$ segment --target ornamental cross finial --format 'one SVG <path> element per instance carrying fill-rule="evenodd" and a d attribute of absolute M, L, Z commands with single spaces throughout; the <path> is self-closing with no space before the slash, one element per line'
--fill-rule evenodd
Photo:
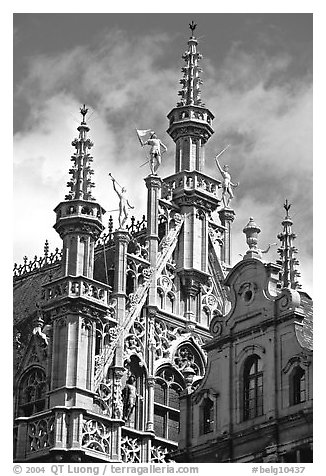
<path fill-rule="evenodd" d="M 284 209 L 286 210 L 288 216 L 288 214 L 289 210 L 291 206 L 291 205 L 286 198 L 284 205 Z"/>
<path fill-rule="evenodd" d="M 82 123 L 86 124 L 85 123 L 85 117 L 88 111 L 88 108 L 86 108 L 85 103 L 81 109 L 80 107 L 80 112 L 83 117 L 83 119 Z"/>
<path fill-rule="evenodd" d="M 198 24 L 193 23 L 195 22 L 193 20 L 192 23 L 189 24 L 189 27 L 192 33 L 192 37 L 194 32 L 194 31 L 197 25 Z"/>

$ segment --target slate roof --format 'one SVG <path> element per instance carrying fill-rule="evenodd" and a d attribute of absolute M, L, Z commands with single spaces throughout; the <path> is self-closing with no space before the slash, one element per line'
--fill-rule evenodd
<path fill-rule="evenodd" d="M 42 285 L 46 283 L 51 279 L 55 279 L 61 276 L 61 264 L 60 262 L 53 266 L 46 266 L 32 273 L 30 273 L 14 279 L 13 296 L 13 321 L 15 326 L 36 312 L 36 304 L 41 300 L 41 295 Z"/>
<path fill-rule="evenodd" d="M 36 305 L 41 299 L 42 285 L 49 282 L 50 279 L 54 280 L 58 278 L 62 275 L 61 268 L 61 261 L 53 265 L 45 266 L 32 273 L 28 273 L 19 277 L 14 278 L 13 295 L 13 322 L 16 326 L 20 323 L 22 323 L 36 312 Z M 100 250 L 95 253 L 94 266 L 94 279 L 101 282 L 107 283 L 107 279 L 105 267 L 105 263 L 103 250 Z M 108 274 L 109 284 L 113 286 L 113 269 L 112 269 L 114 253 L 114 248 L 106 249 L 106 263 Z"/>

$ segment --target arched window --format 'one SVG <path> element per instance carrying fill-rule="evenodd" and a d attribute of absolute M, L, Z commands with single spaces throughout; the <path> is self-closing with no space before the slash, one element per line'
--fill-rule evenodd
<path fill-rule="evenodd" d="M 184 386 L 182 378 L 171 368 L 163 368 L 156 376 L 155 390 L 154 423 L 155 434 L 159 437 L 175 441 L 177 441 L 179 429 L 179 396 Z"/>
<path fill-rule="evenodd" d="M 41 411 L 45 409 L 45 405 L 46 401 L 45 399 L 46 393 L 46 379 L 45 374 L 43 370 L 38 368 L 33 368 L 22 378 L 19 389 L 19 416 L 29 416 L 33 414 Z"/>
<path fill-rule="evenodd" d="M 263 414 L 263 383 L 262 360 L 256 355 L 251 355 L 246 361 L 244 365 L 243 378 L 243 419 L 246 420 L 254 418 Z"/>
<path fill-rule="evenodd" d="M 300 366 L 296 366 L 293 370 L 290 375 L 290 386 L 289 384 L 290 390 L 290 405 L 296 405 L 305 401 L 306 399 L 306 383 L 305 372 Z"/>
<path fill-rule="evenodd" d="M 174 304 L 175 298 L 173 293 L 169 292 L 166 296 L 166 311 L 172 313 L 174 312 Z"/>
<path fill-rule="evenodd" d="M 200 422 L 201 434 L 206 434 L 212 432 L 214 428 L 214 405 L 213 401 L 209 398 L 205 398 L 202 403 L 200 407 Z"/>

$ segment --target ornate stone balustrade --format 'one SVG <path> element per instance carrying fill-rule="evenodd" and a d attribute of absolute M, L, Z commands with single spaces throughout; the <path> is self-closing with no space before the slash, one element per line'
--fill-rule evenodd
<path fill-rule="evenodd" d="M 213 195 L 217 198 L 218 189 L 221 188 L 221 182 L 203 174 L 195 170 L 190 172 L 184 171 L 179 173 L 165 179 L 164 178 L 164 182 L 169 188 L 173 190 L 173 193 L 176 193 L 180 190 L 195 190 L 203 192 L 207 194 Z"/>
<path fill-rule="evenodd" d="M 46 240 L 44 248 L 44 255 L 40 257 L 36 256 L 30 261 L 26 255 L 23 259 L 23 264 L 18 265 L 17 263 L 14 264 L 13 273 L 14 278 L 18 278 L 26 275 L 30 273 L 36 272 L 45 267 L 57 264 L 62 261 L 62 250 L 59 250 L 57 247 L 54 252 L 49 253 L 49 244 Z"/>
<path fill-rule="evenodd" d="M 116 444 L 112 443 L 117 430 L 117 426 L 121 425 L 122 421 L 117 421 L 102 415 L 97 415 L 89 411 L 84 416 L 80 410 L 72 410 L 60 408 L 56 411 L 47 411 L 37 415 L 29 417 L 21 417 L 17 419 L 18 426 L 17 429 L 24 444 L 19 446 L 17 458 L 31 460 L 36 457 L 45 456 L 51 451 L 65 451 L 70 448 L 70 442 L 74 440 L 74 450 L 84 451 L 82 452 L 93 457 L 98 457 L 104 460 L 117 460 L 118 456 L 116 449 Z"/>
<path fill-rule="evenodd" d="M 43 288 L 42 293 L 42 298 L 46 303 L 67 297 L 72 298 L 76 298 L 85 297 L 89 300 L 99 303 L 107 305 L 109 300 L 110 286 L 104 284 L 82 276 L 74 277 L 76 276 L 67 276 L 46 284 Z"/>
<path fill-rule="evenodd" d="M 41 416 L 33 417 L 28 421 L 27 428 L 27 443 L 26 452 L 27 454 L 34 453 L 39 451 L 46 450 L 54 446 L 54 432 L 55 420 L 54 416 L 51 411 Z"/>

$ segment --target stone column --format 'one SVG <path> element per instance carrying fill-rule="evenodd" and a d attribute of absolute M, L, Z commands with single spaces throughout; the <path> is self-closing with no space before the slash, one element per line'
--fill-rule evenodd
<path fill-rule="evenodd" d="M 224 235 L 224 243 L 222 247 L 221 254 L 221 259 L 225 264 L 227 266 L 231 266 L 231 260 L 232 250 L 231 246 L 232 242 L 231 227 L 235 217 L 235 213 L 233 209 L 225 208 L 218 212 L 220 217 L 221 223 L 225 228 Z"/>
<path fill-rule="evenodd" d="M 155 381 L 154 371 L 155 353 L 155 337 L 154 339 L 155 320 L 157 311 L 157 307 L 152 307 L 148 306 L 148 338 L 147 342 L 148 356 L 148 370 L 149 374 L 147 379 L 148 393 L 147 410 L 146 431 L 154 431 L 154 403 Z"/>
<path fill-rule="evenodd" d="M 126 286 L 127 264 L 127 247 L 130 239 L 128 231 L 119 229 L 114 232 L 115 252 L 114 284 L 113 291 L 113 296 L 116 300 L 116 313 L 118 324 L 122 326 L 125 318 L 126 298 Z M 115 362 L 115 366 L 119 367 L 123 367 L 123 334 L 121 340 L 117 344 Z"/>
<path fill-rule="evenodd" d="M 154 432 L 154 400 L 155 382 L 155 378 L 154 376 L 150 376 L 147 380 L 148 390 L 148 400 L 147 417 L 146 430 Z"/>
<path fill-rule="evenodd" d="M 146 186 L 148 190 L 147 213 L 147 236 L 149 251 L 149 257 L 150 265 L 153 271 L 152 279 L 152 283 L 149 290 L 148 299 L 148 304 L 154 306 L 157 304 L 156 279 L 156 272 L 158 248 L 158 200 L 160 196 L 162 181 L 160 177 L 153 175 L 149 175 L 145 180 Z"/>

